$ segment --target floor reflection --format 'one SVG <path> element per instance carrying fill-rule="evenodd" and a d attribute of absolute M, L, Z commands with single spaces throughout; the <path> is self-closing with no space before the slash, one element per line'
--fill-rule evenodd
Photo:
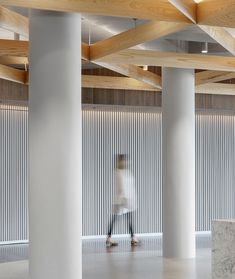
<path fill-rule="evenodd" d="M 211 278 L 211 253 L 210 244 L 211 242 L 210 235 L 201 235 L 197 237 L 197 255 L 196 259 L 190 260 L 182 260 L 162 259 L 161 254 L 162 241 L 160 237 L 149 237 L 141 238 L 142 243 L 141 246 L 132 247 L 130 243 L 130 239 L 124 238 L 115 239 L 120 244 L 116 247 L 106 249 L 105 239 L 95 240 L 83 240 L 83 279 L 95 279 L 99 278 L 106 279 L 190 279 L 207 279 Z M 28 261 L 21 261 L 28 258 L 28 245 L 0 246 L 0 260 L 3 264 L 0 264 L 0 278 L 9 279 L 24 279 L 28 278 Z"/>

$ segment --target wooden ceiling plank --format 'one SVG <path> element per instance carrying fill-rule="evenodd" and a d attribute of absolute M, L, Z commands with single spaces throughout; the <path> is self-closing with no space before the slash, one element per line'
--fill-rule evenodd
<path fill-rule="evenodd" d="M 9 56 L 0 56 L 0 64 L 5 65 L 23 65 L 28 64 L 28 58 L 26 57 Z"/>
<path fill-rule="evenodd" d="M 14 57 L 12 56 L 24 57 L 28 57 L 29 49 L 29 42 L 27 41 L 12 40 L 8 40 L 0 39 L 0 57 L 3 56 L 9 56 Z M 82 59 L 89 60 L 89 47 L 87 44 L 83 43 L 82 44 Z"/>
<path fill-rule="evenodd" d="M 82 88 L 96 88 L 105 89 L 128 90 L 148 91 L 157 92 L 161 92 L 161 90 L 152 87 L 144 83 L 131 78 L 125 77 L 102 76 L 88 75 L 82 75 Z M 213 83 L 209 83 L 205 84 L 201 84 L 196 86 L 195 90 L 197 94 L 201 94 L 224 95 L 235 95 L 235 84 Z M 5 79 L 24 84 L 27 84 L 27 79 L 28 73 L 23 71 L 18 70 L 8 67 L 0 65 L 0 78 Z M 21 99 L 20 94 L 19 97 L 15 96 L 15 100 Z M 24 99 L 27 101 L 27 98 Z"/>
<path fill-rule="evenodd" d="M 2 28 L 18 34 L 22 35 L 27 38 L 29 33 L 29 19 L 17 13 L 6 8 L 0 6 L 0 27 Z"/>
<path fill-rule="evenodd" d="M 197 20 L 198 24 L 203 25 L 226 27 L 234 28 L 235 26 L 235 0 L 203 0 L 198 3 L 197 8 Z"/>
<path fill-rule="evenodd" d="M 0 39 L 0 56 L 15 56 L 24 57 L 28 57 L 29 45 L 28 41 L 10 40 L 6 40 Z"/>
<path fill-rule="evenodd" d="M 118 64 L 102 63 L 96 63 L 99 65 L 103 67 L 123 75 L 137 80 L 145 83 L 157 89 L 161 89 L 161 77 L 158 75 L 149 71 L 146 71 L 139 67 L 135 65 L 127 65 L 129 64 L 122 65 Z"/>
<path fill-rule="evenodd" d="M 206 84 L 209 83 L 213 83 L 227 80 L 235 78 L 235 72 L 229 73 L 231 72 L 220 71 L 216 71 L 210 70 L 212 71 L 205 71 L 199 72 L 195 74 L 195 79 L 196 85 Z"/>
<path fill-rule="evenodd" d="M 90 60 L 94 60 L 102 57 L 119 51 L 125 49 L 138 45 L 142 43 L 163 37 L 170 34 L 175 33 L 184 29 L 190 25 L 186 23 L 177 23 L 157 21 L 152 21 L 145 24 L 137 26 L 137 27 L 116 35 L 112 37 L 102 41 L 100 41 L 90 46 Z"/>
<path fill-rule="evenodd" d="M 161 90 L 157 90 L 154 88 L 134 79 L 125 77 L 102 76 L 88 75 L 82 75 L 82 88 L 96 88 L 105 89 L 128 90 L 133 90 L 161 92 Z M 235 84 L 213 83 L 207 83 L 209 84 L 198 85 L 195 89 L 195 93 L 200 94 L 224 95 L 235 95 Z"/>
<path fill-rule="evenodd" d="M 146 50 L 128 49 L 119 52 L 102 58 L 94 61 L 99 63 L 126 64 L 143 65 L 181 68 L 198 69 L 212 70 L 223 71 L 235 72 L 235 57 L 213 56 L 198 54 L 179 53 L 169 52 L 163 52 L 150 50 Z"/>
<path fill-rule="evenodd" d="M 167 0 L 173 5 L 180 11 L 188 18 L 194 23 L 196 23 L 197 19 L 197 5 L 194 0 Z"/>
<path fill-rule="evenodd" d="M 84 43 L 82 43 L 82 59 L 85 60 L 90 60 L 90 46 L 88 44 Z"/>
<path fill-rule="evenodd" d="M 39 9 L 44 10 L 52 10 L 57 11 L 72 12 L 89 13 L 98 15 L 111 16 L 124 17 L 146 19 L 153 20 L 157 20 L 179 22 L 190 22 L 190 20 L 186 17 L 173 6 L 165 0 L 124 0 L 105 0 L 107 1 L 100 0 L 96 1 L 92 0 L 48 0 L 0 0 L 0 5 L 5 5 L 22 7 Z"/>
<path fill-rule="evenodd" d="M 131 78 L 124 77 L 102 76 L 86 75 L 82 75 L 82 88 L 97 88 L 108 89 L 125 90 L 129 90 L 152 91 L 159 92 L 162 90 L 157 90 L 154 88 L 136 80 Z M 198 85 L 195 89 L 195 93 L 200 94 L 231 95 L 235 95 L 235 84 L 213 83 L 207 83 L 209 84 Z"/>
<path fill-rule="evenodd" d="M 160 91 L 155 88 L 140 81 L 131 78 L 125 77 L 102 76 L 89 75 L 82 75 L 82 87 L 85 88 L 96 88 L 109 89 L 128 90 L 153 91 L 155 92 Z"/>
<path fill-rule="evenodd" d="M 208 26 L 204 25 L 199 25 L 200 28 L 205 32 L 212 38 L 227 50 L 232 54 L 235 55 L 235 39 L 225 28 L 221 27 Z"/>
<path fill-rule="evenodd" d="M 196 93 L 199 94 L 204 94 L 221 95 L 235 95 L 235 84 L 214 83 L 213 83 L 206 83 L 208 84 L 204 84 L 196 86 Z"/>
<path fill-rule="evenodd" d="M 3 79 L 19 83 L 24 84 L 25 84 L 26 78 L 26 72 L 21 70 L 20 70 L 10 67 L 4 65 L 0 65 L 0 78 Z"/>

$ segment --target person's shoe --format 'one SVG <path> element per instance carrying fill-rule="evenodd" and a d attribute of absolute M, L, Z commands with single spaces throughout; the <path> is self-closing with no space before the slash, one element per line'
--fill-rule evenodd
<path fill-rule="evenodd" d="M 132 238 L 131 242 L 131 246 L 136 246 L 140 245 L 141 242 L 137 239 L 136 238 Z"/>
<path fill-rule="evenodd" d="M 109 237 L 108 237 L 106 241 L 106 247 L 111 247 L 118 246 L 118 243 L 114 241 Z"/>

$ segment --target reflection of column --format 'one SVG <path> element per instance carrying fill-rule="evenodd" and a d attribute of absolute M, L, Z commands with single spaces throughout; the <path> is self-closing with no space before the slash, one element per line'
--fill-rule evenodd
<path fill-rule="evenodd" d="M 196 264 L 195 259 L 189 259 L 191 260 L 185 259 L 186 260 L 180 259 L 168 259 L 164 258 L 162 264 L 162 272 L 160 278 L 164 279 L 175 278 L 185 279 L 202 278 L 208 278 L 207 274 L 205 274 L 205 270 L 196 270 Z"/>
<path fill-rule="evenodd" d="M 163 79 L 163 102 L 162 106 L 163 112 L 163 132 L 162 139 L 163 145 L 162 149 L 163 167 L 163 255 L 166 257 L 190 258 L 195 256 L 195 110 L 194 97 L 195 93 L 194 84 L 194 71 L 190 70 L 171 68 L 165 68 L 162 75 Z"/>
<path fill-rule="evenodd" d="M 82 270 L 81 261 L 81 165 L 82 158 L 81 151 L 81 25 L 79 14 L 72 14 L 36 11 L 31 13 L 30 22 L 30 71 L 29 116 L 29 202 L 30 226 L 30 274 L 32 279 L 80 279 Z"/>

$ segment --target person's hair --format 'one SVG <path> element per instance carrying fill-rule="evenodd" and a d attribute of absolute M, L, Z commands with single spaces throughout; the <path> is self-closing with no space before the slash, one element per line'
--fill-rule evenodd
<path fill-rule="evenodd" d="M 116 157 L 116 168 L 120 168 L 120 162 L 127 160 L 127 155 L 125 154 L 117 154 Z"/>
<path fill-rule="evenodd" d="M 127 155 L 125 154 L 118 154 L 117 157 L 117 162 L 119 162 L 127 159 Z"/>

